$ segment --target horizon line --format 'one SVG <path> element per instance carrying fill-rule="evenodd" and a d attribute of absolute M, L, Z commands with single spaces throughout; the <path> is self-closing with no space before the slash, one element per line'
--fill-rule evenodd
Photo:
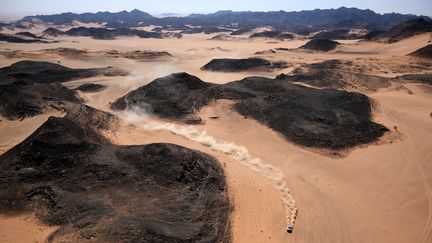
<path fill-rule="evenodd" d="M 278 10 L 258 11 L 260 10 L 238 10 L 222 9 L 215 11 L 204 11 L 200 12 L 194 11 L 160 11 L 142 10 L 137 8 L 112 11 L 105 10 L 91 11 L 69 11 L 59 12 L 49 11 L 45 13 L 39 13 L 28 11 L 18 11 L 7 16 L 3 16 L 4 13 L 0 12 L 0 21 L 7 21 L 2 19 L 8 19 L 8 21 L 16 21 L 26 17 L 34 17 L 48 15 L 59 15 L 68 13 L 79 14 L 89 13 L 93 14 L 107 12 L 111 13 L 130 12 L 137 10 L 151 15 L 158 18 L 171 17 L 176 17 L 175 15 L 178 15 L 178 17 L 186 17 L 195 14 L 213 14 L 219 12 L 226 11 L 237 12 L 261 12 L 265 13 L 272 12 L 284 12 L 288 13 L 293 12 L 312 11 L 317 10 L 335 10 L 343 8 L 350 9 L 356 9 L 364 11 L 371 11 L 377 14 L 383 15 L 390 14 L 397 14 L 419 16 L 427 17 L 432 18 L 432 15 L 429 16 L 410 13 L 392 12 L 378 12 L 369 8 L 363 9 L 364 8 L 352 7 L 341 6 L 336 8 L 321 8 L 307 9 L 287 11 L 282 9 Z M 172 15 L 174 16 L 154 16 L 154 14 L 159 15 Z M 10 13 L 10 11 L 7 12 Z"/>

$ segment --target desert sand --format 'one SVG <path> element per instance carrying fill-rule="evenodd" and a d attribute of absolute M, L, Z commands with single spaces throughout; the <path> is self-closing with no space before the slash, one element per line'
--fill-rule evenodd
<path fill-rule="evenodd" d="M 204 125 L 189 126 L 201 131 L 205 131 L 214 138 L 244 146 L 252 157 L 272 166 L 281 172 L 299 211 L 293 234 L 286 234 L 286 210 L 278 192 L 270 180 L 259 171 L 252 170 L 229 155 L 169 131 L 148 129 L 125 119 L 121 119 L 121 126 L 116 132 L 106 134 L 114 143 L 122 145 L 167 142 L 186 146 L 213 155 L 223 164 L 234 206 L 232 217 L 233 242 L 432 242 L 432 165 L 432 151 L 430 141 L 432 134 L 432 90 L 420 84 L 404 84 L 412 93 L 394 86 L 366 94 L 376 101 L 374 120 L 387 126 L 391 131 L 378 142 L 346 151 L 339 157 L 324 151 L 303 148 L 288 141 L 275 132 L 252 119 L 245 119 L 233 110 L 229 101 L 219 100 L 201 110 L 199 114 L 205 121 Z M 156 78 L 176 72 L 188 72 L 208 82 L 224 83 L 250 76 L 274 77 L 282 72 L 287 73 L 304 63 L 314 63 L 334 59 L 352 60 L 356 63 L 379 66 L 371 74 L 392 77 L 416 71 L 416 67 L 399 67 L 406 63 L 425 62 L 405 55 L 425 46 L 430 38 L 429 34 L 421 35 L 389 45 L 380 43 L 356 41 L 338 41 L 345 44 L 328 53 L 288 51 L 262 56 L 270 59 L 287 61 L 292 66 L 284 70 L 271 72 L 216 73 L 199 70 L 201 66 L 214 58 L 231 57 L 242 58 L 254 56 L 257 51 L 279 48 L 298 48 L 308 40 L 272 41 L 263 39 L 227 41 L 207 40 L 215 35 L 194 34 L 185 35 L 183 39 L 167 39 L 161 40 L 130 38 L 121 38 L 117 40 L 96 40 L 84 37 L 60 37 L 61 42 L 48 44 L 22 44 L 2 43 L 0 51 L 14 50 L 35 51 L 51 48 L 65 47 L 78 49 L 131 51 L 136 50 L 168 51 L 176 58 L 170 61 L 140 62 L 119 58 L 65 58 L 61 56 L 48 56 L 35 59 L 56 62 L 69 67 L 92 67 L 117 66 L 129 71 L 131 75 L 124 77 L 107 77 L 78 80 L 66 83 L 67 87 L 73 88 L 88 82 L 103 84 L 109 87 L 98 93 L 80 93 L 88 105 L 110 112 L 109 103 Z M 52 114 L 46 114 L 22 121 L 7 121 L 2 118 L 0 124 L 0 154 L 20 142 L 36 129 Z M 25 219 L 25 227 L 16 225 L 23 218 L 8 218 L 1 216 L 0 221 L 2 237 L 10 242 L 18 240 L 24 242 L 40 241 L 56 228 L 45 228 L 39 233 L 32 230 L 42 226 L 30 217 Z M 17 61 L 31 58 L 7 58 L 0 55 L 0 66 L 9 65 Z M 162 123 L 168 122 L 150 116 L 148 120 Z"/>
<path fill-rule="evenodd" d="M 34 214 L 23 214 L 25 215 L 12 216 L 8 216 L 0 215 L 0 237 L 2 238 L 2 242 L 8 243 L 19 242 L 45 242 L 48 236 L 58 228 L 54 226 L 47 226 L 38 221 Z"/>

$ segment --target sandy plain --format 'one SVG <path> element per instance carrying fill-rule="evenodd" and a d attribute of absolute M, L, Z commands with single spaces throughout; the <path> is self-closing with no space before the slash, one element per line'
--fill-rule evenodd
<path fill-rule="evenodd" d="M 222 99 L 202 109 L 199 114 L 205 121 L 205 125 L 191 126 L 200 131 L 205 131 L 213 137 L 246 147 L 251 155 L 280 170 L 296 202 L 299 212 L 293 234 L 286 234 L 285 210 L 278 193 L 267 178 L 258 172 L 250 170 L 230 156 L 165 130 L 148 130 L 124 120 L 118 130 L 107 135 L 117 144 L 143 144 L 157 142 L 169 142 L 200 150 L 216 157 L 224 167 L 234 207 L 232 218 L 233 242 L 432 242 L 432 116 L 432 95 L 430 87 L 420 84 L 404 84 L 412 93 L 394 86 L 366 94 L 378 103 L 374 113 L 374 120 L 387 126 L 391 131 L 378 142 L 345 151 L 342 156 L 335 156 L 323 151 L 308 149 L 291 143 L 275 132 L 251 119 L 245 119 L 231 109 L 231 102 Z M 90 57 L 86 58 L 71 58 L 55 55 L 38 57 L 34 59 L 59 63 L 68 67 L 92 67 L 117 66 L 129 71 L 131 75 L 124 77 L 103 77 L 78 80 L 65 83 L 67 87 L 73 88 L 83 83 L 93 82 L 108 85 L 106 89 L 98 93 L 80 93 L 88 105 L 110 112 L 109 104 L 130 91 L 163 76 L 176 72 L 187 72 L 208 82 L 224 83 L 255 75 L 274 77 L 282 72 L 287 73 L 305 63 L 315 63 L 332 59 L 348 60 L 367 65 L 377 65 L 368 73 L 391 77 L 414 72 L 425 72 L 407 64 L 426 61 L 404 56 L 426 45 L 431 38 L 430 34 L 420 35 L 391 45 L 371 42 L 347 41 L 335 51 L 328 53 L 314 53 L 294 51 L 286 51 L 263 56 L 270 59 L 288 61 L 292 66 L 284 70 L 269 72 L 217 73 L 203 71 L 199 68 L 212 59 L 219 57 L 252 57 L 256 51 L 278 48 L 297 48 L 308 40 L 278 41 L 261 39 L 225 41 L 207 40 L 214 35 L 195 34 L 185 36 L 181 39 L 155 39 L 121 38 L 114 40 L 96 40 L 84 37 L 59 37 L 60 42 L 49 44 L 23 44 L 1 43 L 0 51 L 16 50 L 29 51 L 61 47 L 94 50 L 113 50 L 126 51 L 141 50 L 168 51 L 176 58 L 171 61 L 139 62 L 130 59 Z M 57 228 L 42 226 L 30 215 L 0 217 L 0 236 L 7 242 L 30 242 L 41 241 Z M 24 139 L 36 129 L 51 115 L 63 116 L 61 114 L 47 114 L 20 121 L 9 121 L 0 117 L 0 153 L 3 153 Z M 31 58 L 7 58 L 0 55 L 0 66 L 6 66 L 18 61 Z M 169 122 L 150 117 L 159 122 Z"/>

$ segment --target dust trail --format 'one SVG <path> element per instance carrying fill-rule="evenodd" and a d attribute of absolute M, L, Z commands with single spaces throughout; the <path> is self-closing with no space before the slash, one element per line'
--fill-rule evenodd
<path fill-rule="evenodd" d="M 276 168 L 268 164 L 263 163 L 261 159 L 251 157 L 246 147 L 230 142 L 218 139 L 210 135 L 205 131 L 200 131 L 193 127 L 185 125 L 179 125 L 167 122 L 160 122 L 153 119 L 149 114 L 151 108 L 148 105 L 139 107 L 147 107 L 147 109 L 133 107 L 128 111 L 117 112 L 120 117 L 129 123 L 147 130 L 164 130 L 198 143 L 208 147 L 213 150 L 222 152 L 225 154 L 229 155 L 250 169 L 259 173 L 271 181 L 272 185 L 277 189 L 284 206 L 286 218 L 286 222 L 288 226 L 294 226 L 297 213 L 296 203 L 290 192 L 286 183 L 282 172 Z"/>

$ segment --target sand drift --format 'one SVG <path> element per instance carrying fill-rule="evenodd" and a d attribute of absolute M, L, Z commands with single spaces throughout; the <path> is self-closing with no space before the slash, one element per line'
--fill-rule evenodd
<path fill-rule="evenodd" d="M 284 179 L 283 173 L 278 169 L 271 165 L 265 163 L 259 158 L 253 158 L 249 153 L 246 147 L 227 141 L 216 138 L 209 134 L 205 131 L 201 131 L 193 127 L 186 125 L 180 125 L 172 123 L 156 121 L 148 111 L 136 106 L 132 106 L 130 110 L 122 111 L 116 113 L 117 115 L 130 124 L 147 130 L 162 131 L 160 130 L 168 131 L 174 134 L 208 147 L 213 150 L 221 152 L 230 156 L 250 169 L 257 172 L 269 180 L 278 192 L 285 209 L 286 222 L 288 226 L 294 226 L 297 213 L 297 208 L 296 203 Z"/>

